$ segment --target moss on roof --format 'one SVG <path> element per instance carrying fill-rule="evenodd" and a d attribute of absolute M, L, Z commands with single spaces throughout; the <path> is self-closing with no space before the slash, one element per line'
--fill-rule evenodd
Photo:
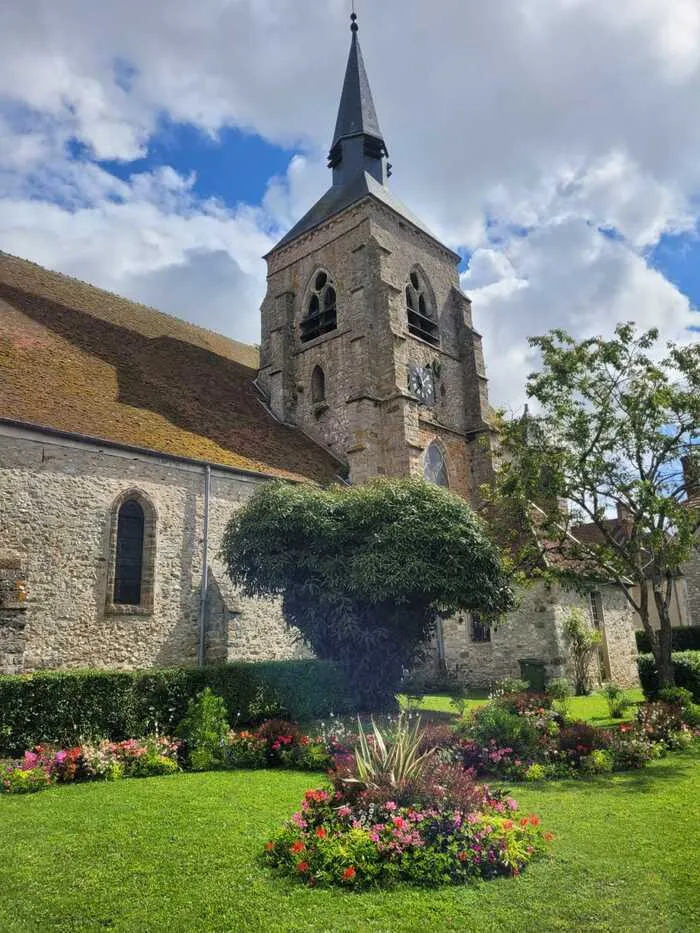
<path fill-rule="evenodd" d="M 330 483 L 339 471 L 338 461 L 299 431 L 278 423 L 263 405 L 253 382 L 259 365 L 257 349 L 122 298 L 24 260 L 0 252 L 0 417 L 246 470 L 288 478 Z"/>

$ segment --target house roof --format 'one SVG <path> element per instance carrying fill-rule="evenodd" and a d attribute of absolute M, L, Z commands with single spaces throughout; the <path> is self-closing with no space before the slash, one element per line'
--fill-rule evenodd
<path fill-rule="evenodd" d="M 297 430 L 279 423 L 267 410 L 254 383 L 259 363 L 259 350 L 0 251 L 0 417 L 158 452 L 294 480 L 332 482 L 341 466 L 331 454 Z"/>

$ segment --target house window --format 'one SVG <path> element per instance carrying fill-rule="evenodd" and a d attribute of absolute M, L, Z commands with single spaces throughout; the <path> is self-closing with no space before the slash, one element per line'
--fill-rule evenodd
<path fill-rule="evenodd" d="M 439 331 L 430 291 L 422 274 L 415 268 L 410 274 L 405 290 L 408 326 L 409 333 L 434 345 L 439 345 Z"/>
<path fill-rule="evenodd" d="M 424 476 L 425 480 L 434 484 L 445 488 L 449 487 L 449 481 L 445 459 L 439 444 L 434 442 L 429 445 L 425 455 Z"/>
<path fill-rule="evenodd" d="M 144 513 L 142 507 L 136 500 L 130 499 L 123 504 L 119 510 L 118 516 L 116 550 L 114 592 L 114 605 L 139 605 L 141 600 L 141 589 L 143 566 L 144 524 Z"/>
<path fill-rule="evenodd" d="M 312 285 L 311 293 L 308 299 L 306 314 L 301 323 L 300 339 L 302 343 L 308 342 L 324 334 L 334 331 L 337 327 L 337 294 L 327 272 L 319 271 L 315 275 Z"/>
<path fill-rule="evenodd" d="M 486 643 L 491 641 L 491 633 L 490 626 L 482 620 L 478 613 L 472 613 L 470 623 L 470 637 L 472 642 L 477 643 Z"/>
<path fill-rule="evenodd" d="M 147 496 L 138 490 L 130 490 L 120 496 L 113 505 L 111 514 L 106 607 L 107 613 L 143 614 L 153 612 L 155 549 L 156 521 L 155 509 Z"/>
<path fill-rule="evenodd" d="M 318 404 L 324 402 L 326 398 L 325 377 L 324 371 L 320 366 L 316 366 L 313 371 L 311 380 L 312 400 L 314 404 Z"/>
<path fill-rule="evenodd" d="M 591 620 L 596 630 L 601 630 L 604 626 L 604 614 L 602 598 L 600 591 L 592 591 L 589 595 L 589 605 Z"/>

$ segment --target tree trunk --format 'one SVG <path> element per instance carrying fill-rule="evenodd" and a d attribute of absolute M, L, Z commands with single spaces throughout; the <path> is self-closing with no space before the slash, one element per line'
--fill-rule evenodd
<path fill-rule="evenodd" d="M 661 590 L 658 584 L 654 580 L 653 589 L 654 598 L 659 618 L 660 626 L 658 634 L 658 649 L 654 652 L 659 678 L 659 688 L 663 689 L 675 686 L 675 681 L 672 657 L 672 631 L 669 607 L 669 600 Z M 667 582 L 667 595 L 670 588 Z"/>

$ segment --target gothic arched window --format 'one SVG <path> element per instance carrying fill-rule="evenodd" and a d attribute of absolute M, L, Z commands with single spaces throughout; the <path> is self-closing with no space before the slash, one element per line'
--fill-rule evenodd
<path fill-rule="evenodd" d="M 424 476 L 425 480 L 445 488 L 449 488 L 449 482 L 445 458 L 439 443 L 433 442 L 428 447 L 425 455 Z"/>
<path fill-rule="evenodd" d="M 155 545 L 155 510 L 149 499 L 138 490 L 129 490 L 118 498 L 112 507 L 109 570 L 107 593 L 107 612 L 151 612 L 153 607 Z"/>
<path fill-rule="evenodd" d="M 143 508 L 135 499 L 128 499 L 118 511 L 114 590 L 113 602 L 117 605 L 140 605 L 141 593 L 143 562 L 144 530 L 145 521 Z"/>
<path fill-rule="evenodd" d="M 408 324 L 409 333 L 434 345 L 439 345 L 439 330 L 431 294 L 426 281 L 418 269 L 414 269 L 410 274 L 405 290 Z"/>
<path fill-rule="evenodd" d="M 316 366 L 313 371 L 311 381 L 312 400 L 314 404 L 318 404 L 324 402 L 326 398 L 325 375 L 323 370 L 320 366 Z"/>
<path fill-rule="evenodd" d="M 315 274 L 305 316 L 301 322 L 301 331 L 300 338 L 303 343 L 310 341 L 337 328 L 337 298 L 336 291 L 327 272 L 321 270 Z"/>

